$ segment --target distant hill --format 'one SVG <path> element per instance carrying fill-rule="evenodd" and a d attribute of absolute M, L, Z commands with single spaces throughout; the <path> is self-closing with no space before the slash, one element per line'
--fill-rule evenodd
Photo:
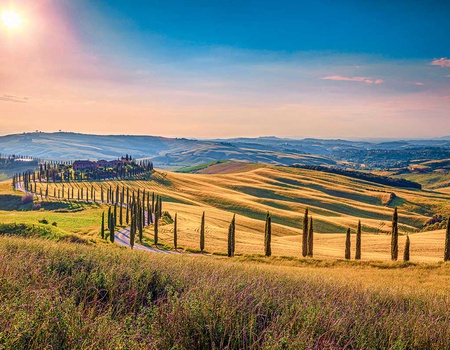
<path fill-rule="evenodd" d="M 111 135 L 93 135 L 63 132 L 53 133 L 36 132 L 10 135 L 0 137 L 0 154 L 21 154 L 49 160 L 96 159 L 113 159 L 128 153 L 136 158 L 151 158 L 157 168 L 176 169 L 222 160 L 240 161 L 278 165 L 291 165 L 296 164 L 320 166 L 332 166 L 369 169 L 385 169 L 405 167 L 418 160 L 422 162 L 450 158 L 450 139 L 444 138 L 429 140 L 394 140 L 373 142 L 365 140 L 352 141 L 337 139 L 317 139 L 313 138 L 293 139 L 270 137 L 203 140 L 149 136 Z"/>

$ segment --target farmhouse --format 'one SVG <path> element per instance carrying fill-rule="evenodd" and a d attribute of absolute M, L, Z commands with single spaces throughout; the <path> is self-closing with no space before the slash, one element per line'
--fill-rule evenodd
<path fill-rule="evenodd" d="M 73 169 L 76 170 L 82 171 L 83 170 L 93 170 L 98 168 L 99 166 L 97 162 L 93 162 L 88 160 L 78 160 L 73 163 Z"/>

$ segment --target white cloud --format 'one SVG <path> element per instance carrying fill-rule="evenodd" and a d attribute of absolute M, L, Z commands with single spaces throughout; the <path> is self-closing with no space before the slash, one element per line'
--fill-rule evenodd
<path fill-rule="evenodd" d="M 369 84 L 380 84 L 384 82 L 382 79 L 374 79 L 370 77 L 354 77 L 336 76 L 327 76 L 320 79 L 324 80 L 343 81 L 362 82 Z"/>
<path fill-rule="evenodd" d="M 445 58 L 441 58 L 439 59 L 435 59 L 431 62 L 431 66 L 432 65 L 443 67 L 450 67 L 450 59 Z"/>

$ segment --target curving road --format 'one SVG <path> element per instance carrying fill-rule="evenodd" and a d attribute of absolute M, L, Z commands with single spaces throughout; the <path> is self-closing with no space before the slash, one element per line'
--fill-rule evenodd
<path fill-rule="evenodd" d="M 115 238 L 114 242 L 120 245 L 131 248 L 130 241 L 130 226 L 122 229 L 115 233 Z M 156 248 L 144 246 L 140 244 L 135 242 L 133 249 L 155 253 L 168 254 L 182 254 L 179 252 L 173 251 L 161 250 Z M 17 190 L 18 190 L 27 194 L 31 194 L 37 196 L 39 196 L 32 192 L 25 190 L 23 182 L 18 182 L 15 186 Z M 93 203 L 93 201 L 80 200 L 79 202 L 84 202 Z M 146 219 L 148 216 L 150 212 L 146 211 L 145 212 Z M 122 205 L 126 208 L 126 203 Z M 78 202 L 78 200 L 73 200 L 74 202 Z M 111 203 L 105 203 L 108 204 L 113 204 Z"/>

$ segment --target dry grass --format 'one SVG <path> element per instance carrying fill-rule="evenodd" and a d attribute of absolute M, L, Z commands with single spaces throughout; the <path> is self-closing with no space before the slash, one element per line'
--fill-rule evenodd
<path fill-rule="evenodd" d="M 277 258 L 265 259 L 266 264 L 254 264 L 243 258 L 237 259 L 158 255 L 128 251 L 115 246 L 92 247 L 14 238 L 0 238 L 0 349 L 36 349 L 47 348 L 70 349 L 295 349 L 446 349 L 450 348 L 449 309 L 449 289 L 450 269 L 448 264 L 412 266 L 397 264 L 340 262 L 309 260 L 305 262 Z M 280 266 L 292 263 L 301 267 Z"/>

